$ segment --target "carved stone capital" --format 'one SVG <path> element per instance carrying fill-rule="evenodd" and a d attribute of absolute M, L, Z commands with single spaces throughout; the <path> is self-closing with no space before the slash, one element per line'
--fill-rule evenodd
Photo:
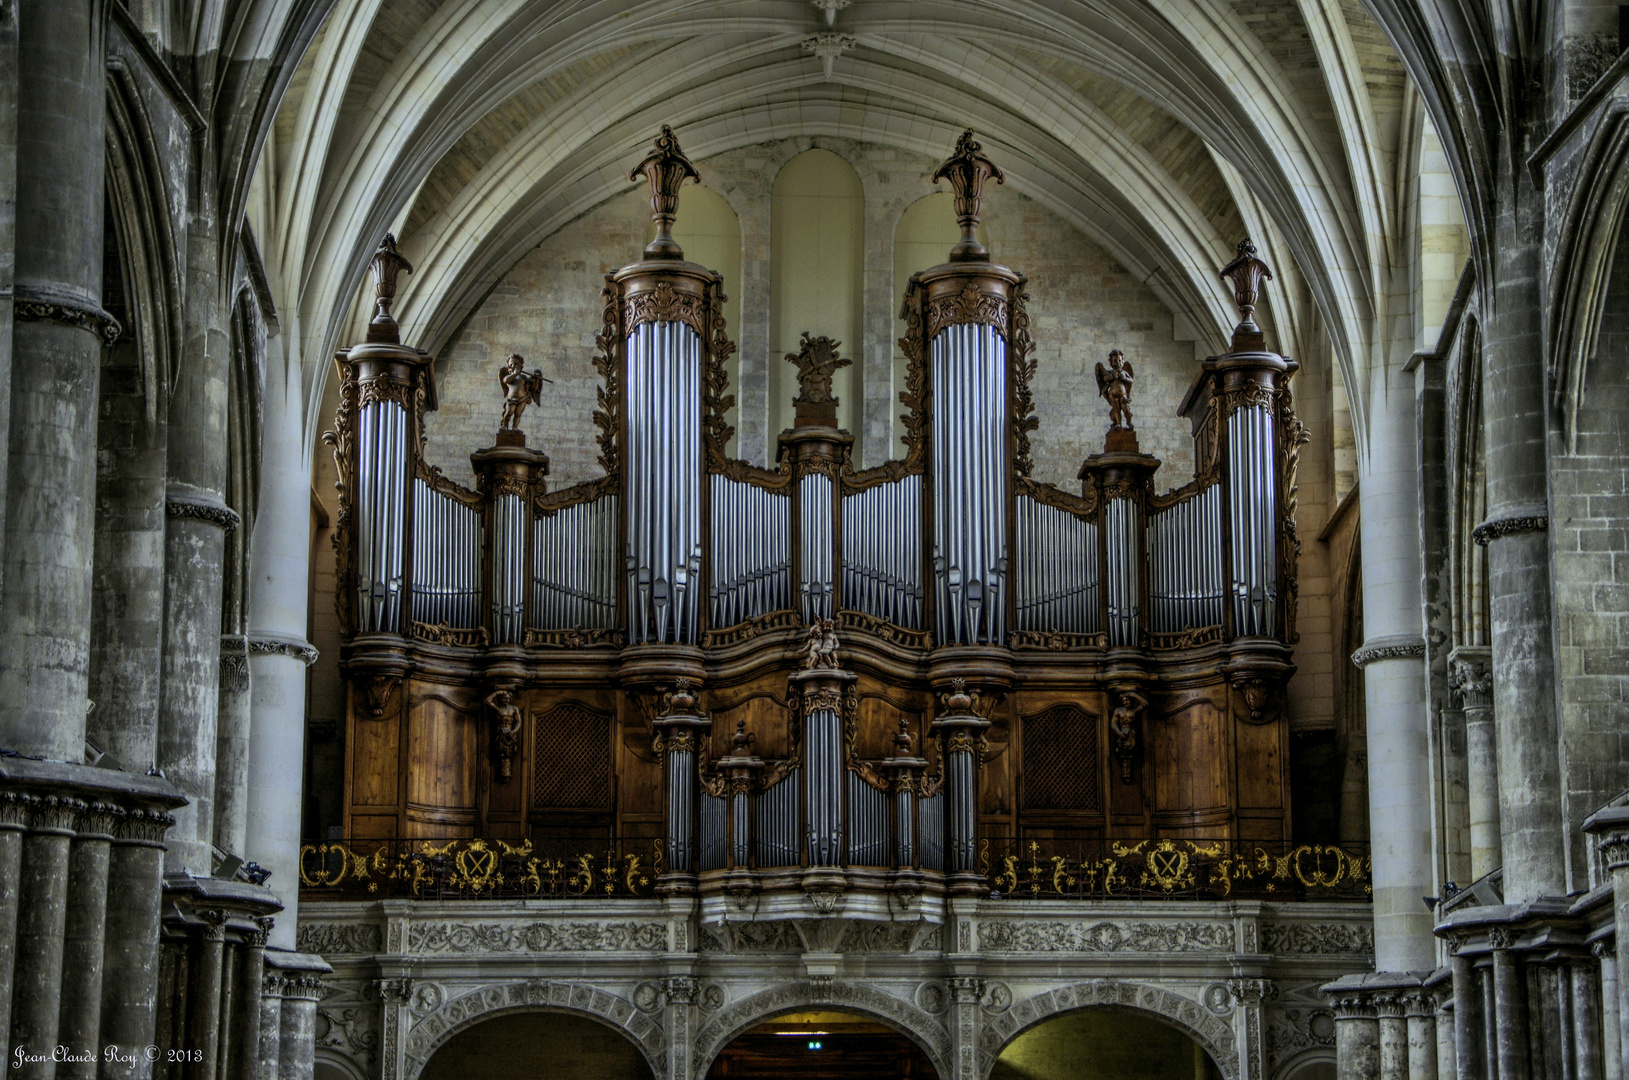
<path fill-rule="evenodd" d="M 694 1003 L 699 989 L 699 982 L 694 976 L 669 976 L 662 980 L 664 994 L 670 1004 L 688 1006 Z"/>
<path fill-rule="evenodd" d="M 1277 997 L 1277 988 L 1271 980 L 1259 978 L 1239 978 L 1229 979 L 1228 988 L 1234 1000 L 1240 1005 L 1249 1006 L 1259 1005 L 1264 1001 Z"/>
<path fill-rule="evenodd" d="M 299 661 L 308 667 L 314 664 L 320 655 L 317 649 L 304 640 L 266 635 L 251 635 L 246 638 L 248 655 L 283 655 Z"/>
<path fill-rule="evenodd" d="M 1507 927 L 1490 927 L 1487 931 L 1487 940 L 1490 947 L 1496 951 L 1509 950 L 1515 937 Z"/>
<path fill-rule="evenodd" d="M 200 938 L 207 943 L 219 943 L 224 941 L 226 925 L 229 915 L 225 910 L 212 908 L 198 911 L 198 915 L 202 921 L 200 929 Z"/>
<path fill-rule="evenodd" d="M 981 1002 L 984 992 L 984 980 L 978 977 L 970 976 L 953 976 L 948 981 L 951 991 L 953 1001 L 957 1004 L 977 1005 Z"/>
<path fill-rule="evenodd" d="M 1485 710 L 1492 707 L 1491 651 L 1484 648 L 1458 648 L 1451 655 L 1449 665 L 1449 685 L 1461 708 L 1467 710 Z"/>
<path fill-rule="evenodd" d="M 1596 841 L 1607 870 L 1615 870 L 1629 868 L 1629 830 L 1615 830 L 1599 834 Z"/>
<path fill-rule="evenodd" d="M 414 979 L 405 976 L 378 979 L 375 985 L 381 1001 L 388 1006 L 404 1007 L 412 1000 Z"/>

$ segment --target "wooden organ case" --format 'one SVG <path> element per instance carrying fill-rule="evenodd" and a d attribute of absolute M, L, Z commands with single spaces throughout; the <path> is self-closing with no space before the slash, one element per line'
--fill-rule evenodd
<path fill-rule="evenodd" d="M 951 181 L 962 237 L 945 263 L 914 275 L 905 296 L 904 458 L 857 471 L 830 392 L 836 343 L 804 334 L 794 428 L 782 433 L 774 469 L 730 459 L 722 278 L 685 260 L 670 234 L 682 182 L 697 175 L 667 128 L 633 175 L 648 179 L 657 236 L 640 261 L 607 276 L 597 356 L 600 479 L 550 492 L 547 459 L 507 422 L 493 446 L 472 454 L 477 489 L 456 485 L 422 458 L 424 414 L 436 405 L 427 355 L 401 345 L 389 311 L 398 272 L 410 270 L 388 237 L 373 261 L 379 309 L 365 343 L 338 354 L 342 401 L 331 440 L 339 467 L 338 590 L 349 698 L 343 831 L 349 844 L 458 841 L 639 851 L 654 887 L 676 892 L 988 892 L 991 855 L 1032 840 L 1075 847 L 1166 838 L 1280 844 L 1290 841 L 1288 735 L 1283 702 L 1296 634 L 1296 455 L 1305 437 L 1290 404 L 1294 363 L 1268 350 L 1252 313 L 1266 268 L 1247 241 L 1227 268 L 1242 315 L 1229 352 L 1206 361 L 1187 410 L 1195 420 L 1197 476 L 1163 495 L 1153 485 L 1159 461 L 1139 452 L 1117 354 L 1098 377 L 1115 413 L 1104 451 L 1085 460 L 1077 493 L 1031 477 L 1033 349 L 1024 276 L 994 262 L 975 238 L 984 184 L 1003 177 L 967 134 L 936 176 Z"/>

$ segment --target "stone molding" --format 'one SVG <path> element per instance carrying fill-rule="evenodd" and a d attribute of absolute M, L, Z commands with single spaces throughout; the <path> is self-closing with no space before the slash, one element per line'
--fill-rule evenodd
<path fill-rule="evenodd" d="M 220 640 L 219 661 L 219 686 L 222 691 L 243 694 L 250 689 L 247 640 L 242 635 L 223 635 Z"/>
<path fill-rule="evenodd" d="M 1120 952 L 1218 952 L 1229 953 L 1235 950 L 1235 928 L 1227 922 L 1088 922 L 1087 921 L 993 921 L 981 923 L 978 933 L 979 950 L 985 952 L 1058 952 L 1097 953 Z"/>
<path fill-rule="evenodd" d="M 667 1078 L 666 1032 L 659 1022 L 622 997 L 593 986 L 545 980 L 492 984 L 447 1001 L 412 1025 L 407 1034 L 402 1080 L 415 1080 L 436 1050 L 454 1035 L 476 1023 L 502 1013 L 544 1010 L 585 1016 L 605 1022 L 622 1032 L 641 1050 L 656 1080 Z M 383 1060 L 390 1062 L 395 1055 L 394 1031 L 387 1025 Z"/>
<path fill-rule="evenodd" d="M 1057 1014 L 1094 1006 L 1104 1006 L 1128 1011 L 1152 1013 L 1191 1037 L 1205 1049 L 1227 1080 L 1236 1080 L 1240 1075 L 1240 1063 L 1233 1029 L 1199 1002 L 1156 986 L 1110 979 L 1101 979 L 1049 990 L 1020 1001 L 1004 1014 L 986 1021 L 980 1045 L 980 1075 L 987 1075 L 995 1059 L 1006 1045 L 1025 1030 Z"/>
<path fill-rule="evenodd" d="M 97 305 L 64 295 L 18 286 L 10 294 L 15 319 L 26 321 L 48 321 L 84 330 L 98 337 L 106 347 L 112 347 L 124 330 L 115 318 Z"/>
<path fill-rule="evenodd" d="M 235 531 L 241 524 L 240 516 L 222 502 L 198 494 L 180 494 L 172 492 L 166 495 L 165 511 L 168 518 L 195 520 L 217 525 L 228 533 Z"/>
<path fill-rule="evenodd" d="M 668 943 L 667 924 L 662 922 L 541 920 L 524 924 L 444 922 L 413 923 L 409 926 L 407 952 L 419 955 L 569 952 L 666 952 Z"/>
<path fill-rule="evenodd" d="M 1546 507 L 1516 509 L 1484 521 L 1473 529 L 1472 537 L 1477 546 L 1487 546 L 1493 539 L 1525 532 L 1547 531 L 1550 522 Z"/>
<path fill-rule="evenodd" d="M 1422 637 L 1404 635 L 1372 639 L 1351 654 L 1351 662 L 1360 669 L 1378 661 L 1419 657 L 1423 657 L 1425 653 L 1425 643 Z"/>
<path fill-rule="evenodd" d="M 305 666 L 310 667 L 319 659 L 320 652 L 305 639 L 263 634 L 251 634 L 246 637 L 247 651 L 250 656 L 259 655 L 282 655 L 302 662 Z"/>
<path fill-rule="evenodd" d="M 1349 923 L 1307 922 L 1268 922 L 1261 925 L 1262 950 L 1268 954 L 1288 956 L 1333 955 L 1349 955 L 1372 956 L 1374 949 L 1373 926 Z"/>

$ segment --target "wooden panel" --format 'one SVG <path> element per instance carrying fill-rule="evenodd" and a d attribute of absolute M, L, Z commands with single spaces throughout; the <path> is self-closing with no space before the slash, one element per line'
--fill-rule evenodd
<path fill-rule="evenodd" d="M 394 809 L 398 806 L 399 792 L 400 720 L 396 713 L 379 720 L 357 719 L 352 722 L 350 756 L 352 764 L 350 802 L 353 808 L 386 807 Z"/>
<path fill-rule="evenodd" d="M 417 698 L 409 708 L 409 766 L 407 778 L 407 797 L 409 806 L 438 810 L 463 810 L 473 812 L 476 808 L 476 764 L 478 724 L 474 710 L 436 692 Z"/>
<path fill-rule="evenodd" d="M 714 723 L 710 743 L 712 757 L 716 758 L 728 753 L 739 722 L 744 722 L 744 730 L 753 737 L 752 749 L 754 754 L 767 760 L 783 759 L 791 753 L 789 714 L 785 706 L 785 676 L 778 680 L 780 691 L 771 690 L 772 680 L 761 680 L 746 687 L 736 688 L 712 705 Z"/>
<path fill-rule="evenodd" d="M 389 814 L 355 814 L 351 815 L 350 837 L 354 839 L 387 838 L 394 838 L 398 831 L 398 815 L 393 812 Z"/>
<path fill-rule="evenodd" d="M 1171 812 L 1212 810 L 1227 807 L 1229 803 L 1229 749 L 1225 735 L 1226 712 L 1213 701 L 1200 696 L 1173 701 L 1152 726 L 1149 749 L 1157 758 L 1155 816 L 1159 818 Z"/>
<path fill-rule="evenodd" d="M 1282 735 L 1281 720 L 1258 725 L 1240 721 L 1236 726 L 1234 733 L 1238 766 L 1238 805 L 1240 809 L 1269 809 L 1282 811 L 1284 807 L 1285 778 L 1281 751 Z"/>

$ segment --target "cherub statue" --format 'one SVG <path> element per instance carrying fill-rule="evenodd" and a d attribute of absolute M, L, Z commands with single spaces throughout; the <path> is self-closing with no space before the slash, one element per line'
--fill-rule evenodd
<path fill-rule="evenodd" d="M 1118 697 L 1118 703 L 1111 714 L 1110 723 L 1112 747 L 1115 756 L 1120 760 L 1122 782 L 1132 783 L 1132 763 L 1138 749 L 1139 737 L 1139 721 L 1148 701 L 1134 690 L 1121 690 Z"/>
<path fill-rule="evenodd" d="M 500 426 L 502 430 L 517 430 L 521 416 L 526 406 L 540 403 L 541 387 L 544 382 L 553 382 L 543 377 L 540 370 L 524 371 L 524 358 L 518 354 L 510 354 L 498 373 L 498 381 L 505 400 Z"/>
<path fill-rule="evenodd" d="M 1132 416 L 1129 401 L 1134 372 L 1121 350 L 1110 351 L 1107 368 L 1101 363 L 1096 364 L 1096 376 L 1101 395 L 1110 403 L 1111 430 L 1132 429 Z"/>
<path fill-rule="evenodd" d="M 839 645 L 835 621 L 830 618 L 813 620 L 809 625 L 804 646 L 804 670 L 840 668 L 837 653 Z"/>
<path fill-rule="evenodd" d="M 499 687 L 485 698 L 485 703 L 494 711 L 499 723 L 495 733 L 495 747 L 497 752 L 500 781 L 507 782 L 511 779 L 513 758 L 518 755 L 522 720 L 520 708 L 514 703 L 512 690 Z"/>

